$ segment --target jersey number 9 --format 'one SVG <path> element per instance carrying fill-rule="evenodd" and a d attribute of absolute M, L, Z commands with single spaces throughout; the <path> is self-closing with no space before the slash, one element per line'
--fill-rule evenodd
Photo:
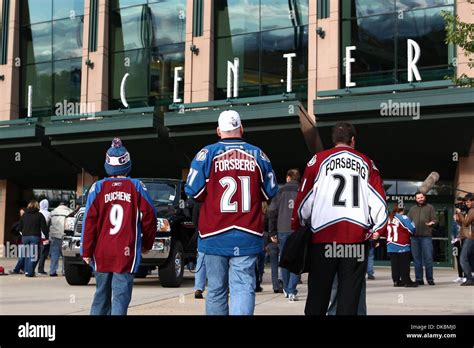
<path fill-rule="evenodd" d="M 118 204 L 113 204 L 109 214 L 109 219 L 110 223 L 113 227 L 110 230 L 110 235 L 114 235 L 118 233 L 120 231 L 123 221 L 124 211 L 122 206 Z"/>

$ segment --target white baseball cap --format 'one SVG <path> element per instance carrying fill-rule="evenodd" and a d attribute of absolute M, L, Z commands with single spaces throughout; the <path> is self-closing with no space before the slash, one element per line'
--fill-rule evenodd
<path fill-rule="evenodd" d="M 233 110 L 227 110 L 220 113 L 218 121 L 218 124 L 220 131 L 231 131 L 237 129 L 241 127 L 241 121 L 239 113 Z"/>

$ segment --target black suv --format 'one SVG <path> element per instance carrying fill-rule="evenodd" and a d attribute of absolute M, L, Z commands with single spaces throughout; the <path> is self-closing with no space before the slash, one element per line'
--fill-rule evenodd
<path fill-rule="evenodd" d="M 195 229 L 192 219 L 192 209 L 184 193 L 184 182 L 174 179 L 139 179 L 145 184 L 157 210 L 157 232 L 152 250 L 147 254 L 142 256 L 141 263 L 138 271 L 135 275 L 136 278 L 145 278 L 150 272 L 158 267 L 160 282 L 163 287 L 179 287 L 182 282 L 184 265 L 190 262 L 195 262 L 197 255 Z M 75 216 L 74 230 L 66 234 L 63 240 L 62 249 L 65 265 L 65 273 L 66 281 L 71 285 L 84 285 L 88 284 L 92 275 L 92 269 L 84 263 L 80 255 L 80 248 L 82 225 L 85 207 L 81 207 Z"/>

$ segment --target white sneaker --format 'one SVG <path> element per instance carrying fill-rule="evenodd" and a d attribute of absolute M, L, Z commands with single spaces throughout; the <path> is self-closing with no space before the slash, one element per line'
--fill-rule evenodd
<path fill-rule="evenodd" d="M 297 298 L 295 294 L 290 294 L 288 295 L 289 301 L 289 302 L 293 302 L 297 301 Z"/>
<path fill-rule="evenodd" d="M 287 298 L 289 297 L 289 295 L 284 289 L 283 291 L 284 297 Z"/>
<path fill-rule="evenodd" d="M 467 281 L 467 278 L 463 277 L 464 278 L 460 278 L 460 282 L 463 283 Z"/>
<path fill-rule="evenodd" d="M 463 282 L 463 278 L 459 277 L 457 277 L 457 278 L 453 280 L 453 282 L 458 283 Z"/>

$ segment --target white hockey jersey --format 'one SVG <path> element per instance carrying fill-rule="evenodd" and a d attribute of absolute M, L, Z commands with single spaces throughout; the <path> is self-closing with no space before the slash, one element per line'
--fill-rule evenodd
<path fill-rule="evenodd" d="M 383 232 L 386 228 L 388 217 L 385 194 L 379 172 L 371 160 L 366 156 L 350 147 L 343 146 L 320 152 L 310 160 L 305 171 L 300 190 L 295 203 L 295 208 L 293 212 L 292 225 L 294 229 L 309 222 L 313 233 L 312 242 L 316 244 L 323 243 L 359 243 L 367 240 L 372 232 Z"/>

